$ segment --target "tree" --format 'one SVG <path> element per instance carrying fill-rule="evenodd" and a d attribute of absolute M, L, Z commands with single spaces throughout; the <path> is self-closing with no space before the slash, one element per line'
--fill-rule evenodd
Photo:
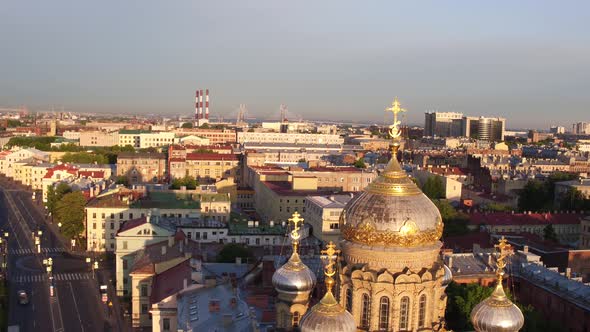
<path fill-rule="evenodd" d="M 198 128 L 203 129 L 209 129 L 210 127 L 208 123 L 204 123 Z"/>
<path fill-rule="evenodd" d="M 189 122 L 186 122 L 182 124 L 181 128 L 193 128 L 193 123 Z"/>
<path fill-rule="evenodd" d="M 357 168 L 362 168 L 362 169 L 366 168 L 366 165 L 363 159 L 364 158 L 359 158 L 359 159 L 355 161 L 354 166 Z"/>
<path fill-rule="evenodd" d="M 63 235 L 69 238 L 74 238 L 78 239 L 84 230 L 84 222 L 86 199 L 81 191 L 67 193 L 56 205 L 56 219 L 62 223 L 61 231 Z"/>
<path fill-rule="evenodd" d="M 63 197 L 67 193 L 71 192 L 71 188 L 65 183 L 61 182 L 55 188 L 52 184 L 48 188 L 47 196 L 47 200 L 45 204 L 49 213 L 53 216 L 55 215 L 56 209 L 58 203 Z"/>
<path fill-rule="evenodd" d="M 128 178 L 125 176 L 118 176 L 116 182 L 116 184 L 121 184 L 125 186 L 128 186 L 129 184 Z"/>
<path fill-rule="evenodd" d="M 197 185 L 198 185 L 197 182 L 194 177 L 186 175 L 183 179 L 183 183 L 186 188 L 187 189 L 191 190 L 196 189 Z"/>
<path fill-rule="evenodd" d="M 543 183 L 537 180 L 529 180 L 526 184 L 522 190 L 519 195 L 518 202 L 518 208 L 522 211 L 538 211 L 542 210 L 546 207 L 547 203 L 547 195 L 546 188 Z"/>
<path fill-rule="evenodd" d="M 423 185 L 422 190 L 426 196 L 432 199 L 438 199 L 445 198 L 445 193 L 444 184 L 441 178 L 437 176 L 430 176 Z"/>
<path fill-rule="evenodd" d="M 590 210 L 590 200 L 585 197 L 583 193 L 575 188 L 570 188 L 562 197 L 559 203 L 561 210 L 574 210 L 578 211 L 583 210 Z"/>
<path fill-rule="evenodd" d="M 251 249 L 241 244 L 235 243 L 230 243 L 225 245 L 219 253 L 217 257 L 217 262 L 224 263 L 234 263 L 237 257 L 241 257 L 243 261 L 247 260 L 254 257 Z"/>
<path fill-rule="evenodd" d="M 543 235 L 545 240 L 551 241 L 558 242 L 557 235 L 554 228 L 552 224 L 548 224 L 543 230 Z"/>
<path fill-rule="evenodd" d="M 456 331 L 472 331 L 473 327 L 470 320 L 470 316 L 471 312 L 476 305 L 491 295 L 493 288 L 480 286 L 479 284 L 459 284 L 452 282 L 446 289 L 448 300 L 445 317 L 445 319 L 449 328 Z"/>
<path fill-rule="evenodd" d="M 466 234 L 470 232 L 468 226 L 469 220 L 469 216 L 464 213 L 457 211 L 448 201 L 444 200 L 433 200 L 433 202 L 438 208 L 442 218 L 444 226 L 443 231 L 443 237 L 452 236 L 457 236 Z"/>

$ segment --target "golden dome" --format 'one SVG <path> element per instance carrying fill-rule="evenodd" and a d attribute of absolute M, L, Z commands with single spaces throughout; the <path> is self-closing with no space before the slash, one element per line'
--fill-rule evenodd
<path fill-rule="evenodd" d="M 328 263 L 325 267 L 325 280 L 327 291 L 323 298 L 304 315 L 300 323 L 300 328 L 302 332 L 325 332 L 330 331 L 349 332 L 353 332 L 357 330 L 355 321 L 351 313 L 345 310 L 338 302 L 333 295 L 332 289 L 335 282 L 333 278 L 336 272 L 334 269 L 335 262 L 337 255 L 340 251 L 335 249 L 335 243 L 331 242 L 327 245 L 327 249 L 322 251 L 323 257 L 327 259 Z"/>
<path fill-rule="evenodd" d="M 511 254 L 506 240 L 503 236 L 498 245 L 494 246 L 500 249 L 500 255 L 496 262 L 497 266 L 497 283 L 491 296 L 487 298 L 475 306 L 472 311 L 470 316 L 472 324 L 477 332 L 515 332 L 520 330 L 524 324 L 524 316 L 518 307 L 508 299 L 504 291 L 502 284 L 503 277 L 506 264 L 506 257 Z"/>

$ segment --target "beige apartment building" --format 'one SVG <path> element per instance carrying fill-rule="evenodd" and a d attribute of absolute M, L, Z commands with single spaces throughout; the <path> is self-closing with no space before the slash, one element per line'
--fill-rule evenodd
<path fill-rule="evenodd" d="M 89 251 L 115 251 L 115 237 L 121 226 L 125 221 L 144 217 L 149 214 L 156 213 L 163 217 L 198 218 L 201 214 L 201 202 L 187 195 L 162 192 L 144 192 L 120 189 L 115 191 L 100 195 L 89 201 L 85 209 L 86 219 L 87 247 Z"/>
<path fill-rule="evenodd" d="M 340 145 L 344 143 L 344 139 L 340 135 L 322 134 L 294 133 L 245 132 L 239 132 L 237 135 L 237 140 L 239 144 L 242 144 L 250 142 L 255 143 L 283 143 L 306 144 Z"/>
<path fill-rule="evenodd" d="M 98 131 L 83 131 L 79 132 L 80 146 L 87 147 L 108 147 L 112 146 L 119 145 L 119 134 L 117 131 L 111 132 L 102 131 L 96 130 Z"/>
<path fill-rule="evenodd" d="M 343 209 L 347 202 L 353 198 L 352 194 L 346 194 L 344 195 L 314 196 L 307 196 L 305 203 L 305 211 L 303 215 L 305 222 L 312 227 L 311 235 L 325 243 L 332 241 L 338 244 L 340 237 L 340 231 L 339 220 Z"/>
<path fill-rule="evenodd" d="M 209 140 L 209 144 L 230 144 L 236 142 L 236 134 L 235 130 L 223 129 L 211 129 L 189 128 L 179 128 L 174 131 L 179 137 L 192 135 L 205 138 Z"/>
<path fill-rule="evenodd" d="M 130 184 L 149 183 L 155 183 L 160 182 L 166 177 L 166 158 L 165 154 L 157 153 L 120 153 L 117 158 L 117 176 L 126 176 Z"/>
<path fill-rule="evenodd" d="M 224 178 L 235 178 L 238 170 L 239 160 L 238 156 L 234 154 L 206 153 L 187 153 L 185 157 L 170 158 L 169 162 L 170 168 L 170 175 L 171 179 L 182 178 L 188 175 L 193 177 L 201 181 L 218 181 Z"/>

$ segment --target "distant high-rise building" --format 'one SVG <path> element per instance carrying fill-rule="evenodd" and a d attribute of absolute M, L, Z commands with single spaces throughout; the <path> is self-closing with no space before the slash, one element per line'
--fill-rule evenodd
<path fill-rule="evenodd" d="M 565 132 L 565 127 L 561 126 L 551 126 L 550 129 L 550 133 L 554 134 L 555 135 L 560 134 L 564 134 Z"/>
<path fill-rule="evenodd" d="M 425 112 L 425 124 L 424 135 L 432 137 L 436 136 L 439 137 L 454 137 L 461 136 L 462 130 L 461 130 L 463 114 L 454 112 Z"/>
<path fill-rule="evenodd" d="M 590 124 L 587 122 L 577 122 L 579 123 L 574 123 L 572 127 L 572 132 L 573 134 L 582 135 L 590 134 Z"/>
<path fill-rule="evenodd" d="M 505 133 L 505 118 L 471 117 L 463 117 L 462 122 L 462 129 L 463 131 L 462 136 L 490 141 L 503 141 Z"/>

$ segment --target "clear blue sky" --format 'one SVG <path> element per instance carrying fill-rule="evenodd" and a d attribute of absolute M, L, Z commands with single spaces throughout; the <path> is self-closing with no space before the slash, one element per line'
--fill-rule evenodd
<path fill-rule="evenodd" d="M 306 118 L 326 118 L 383 122 L 385 108 L 396 95 L 409 111 L 407 122 L 422 123 L 424 110 L 457 111 L 472 115 L 500 115 L 508 118 L 508 127 L 547 127 L 553 123 L 568 125 L 575 120 L 590 120 L 590 2 L 583 1 L 211 1 L 27 1 L 2 1 L 0 9 L 0 107 L 26 105 L 33 109 L 46 109 L 52 105 L 62 106 L 71 111 L 140 112 L 147 113 L 192 113 L 194 89 L 211 88 L 211 114 L 229 115 L 243 102 L 259 119 L 277 112 L 280 103 L 287 104 L 290 111 Z"/>

